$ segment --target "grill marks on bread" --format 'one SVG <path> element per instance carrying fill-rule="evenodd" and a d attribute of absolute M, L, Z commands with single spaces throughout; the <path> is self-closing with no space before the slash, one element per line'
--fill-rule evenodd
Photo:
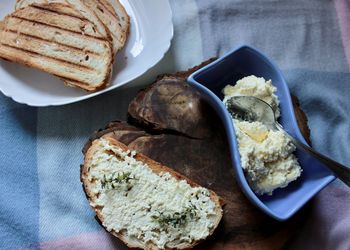
<path fill-rule="evenodd" d="M 117 53 L 123 46 L 125 42 L 125 40 L 126 34 L 123 33 L 121 27 L 120 27 L 118 18 L 117 18 L 114 10 L 114 13 L 109 10 L 102 1 L 96 0 L 84 0 L 84 3 L 91 9 L 95 10 L 95 13 L 98 17 L 109 30 L 111 34 L 112 38 L 113 49 L 114 53 Z"/>
<path fill-rule="evenodd" d="M 74 10 L 68 5 L 52 3 L 51 4 L 39 5 L 34 4 L 18 10 L 12 14 L 12 16 L 24 19 L 30 21 L 49 26 L 69 31 L 94 37 L 105 38 L 96 31 L 95 25 L 87 19 L 77 13 L 77 15 L 73 15 L 65 10 L 69 9 Z"/>
<path fill-rule="evenodd" d="M 76 11 L 74 12 L 78 12 L 78 15 L 82 15 L 85 19 L 90 21 L 95 27 L 97 33 L 101 34 L 101 36 L 110 41 L 112 41 L 112 38 L 110 33 L 108 29 L 102 22 L 95 14 L 94 10 L 90 9 L 84 2 L 84 0 L 17 0 L 15 8 L 16 8 L 16 10 L 27 7 L 31 5 L 35 5 L 36 4 L 41 6 L 45 4 L 58 4 L 69 5 Z M 65 10 L 66 14 L 72 13 L 71 12 L 68 7 L 64 9 L 59 9 L 64 12 Z"/>
<path fill-rule="evenodd" d="M 107 31 L 108 35 L 107 39 L 111 41 L 114 53 L 117 53 L 125 44 L 129 31 L 130 20 L 123 6 L 118 2 L 116 6 L 117 10 L 112 6 L 109 0 L 17 0 L 16 9 L 19 9 L 24 7 L 29 6 L 34 3 L 63 3 L 67 2 L 79 8 L 86 7 L 81 10 L 85 14 L 85 8 L 90 9 L 89 13 L 84 15 L 84 17 L 89 16 L 93 16 L 98 19 L 92 22 L 99 27 L 103 26 Z M 123 17 L 118 17 L 117 12 L 121 14 Z M 75 15 L 74 13 L 70 13 L 67 10 L 67 14 Z"/>
<path fill-rule="evenodd" d="M 97 54 L 96 50 L 102 52 L 104 49 L 104 47 L 96 47 L 96 42 L 103 41 L 106 40 L 102 38 L 97 36 L 91 36 L 88 34 L 84 34 L 86 45 L 85 43 L 83 47 L 81 43 L 81 38 L 82 32 L 77 32 L 71 29 L 65 29 L 36 21 L 16 16 L 9 16 L 6 20 L 7 28 L 6 26 L 6 31 L 13 32 L 30 36 L 57 43 L 66 46 L 70 46 L 75 48 L 80 49 L 84 48 L 84 51 Z M 41 31 L 45 30 L 45 32 Z"/>

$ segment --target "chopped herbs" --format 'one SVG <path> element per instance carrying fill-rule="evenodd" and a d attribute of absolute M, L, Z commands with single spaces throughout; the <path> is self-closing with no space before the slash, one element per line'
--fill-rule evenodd
<path fill-rule="evenodd" d="M 126 172 L 118 173 L 114 172 L 110 177 L 106 177 L 106 175 L 104 175 L 103 179 L 101 182 L 101 187 L 104 189 L 114 189 L 118 187 L 122 184 L 130 184 L 130 180 L 136 179 L 131 175 L 131 173 L 130 172 Z M 131 185 L 127 185 L 129 190 L 131 189 Z"/>
<path fill-rule="evenodd" d="M 180 213 L 181 212 L 176 212 L 172 214 L 169 214 L 159 213 L 159 215 L 154 215 L 153 214 L 152 219 L 156 221 L 160 224 L 161 227 L 165 227 L 170 225 L 174 227 L 182 226 L 186 224 L 188 221 L 188 219 L 195 219 L 197 218 L 197 214 L 196 209 L 193 205 L 190 205 L 190 206 Z"/>

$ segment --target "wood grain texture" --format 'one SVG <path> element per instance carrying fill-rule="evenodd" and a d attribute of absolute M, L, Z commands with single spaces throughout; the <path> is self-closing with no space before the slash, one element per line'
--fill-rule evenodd
<path fill-rule="evenodd" d="M 129 105 L 129 123 L 116 121 L 109 124 L 106 128 L 95 133 L 91 139 L 105 135 L 112 136 L 136 151 L 140 152 L 161 163 L 170 167 L 201 185 L 214 191 L 225 200 L 223 219 L 213 236 L 203 243 L 197 246 L 196 249 L 280 249 L 285 247 L 294 234 L 303 223 L 309 211 L 307 206 L 287 222 L 278 222 L 264 214 L 250 203 L 241 191 L 236 181 L 231 163 L 225 131 L 216 114 L 185 81 L 186 78 L 192 70 L 171 75 L 164 75 L 149 87 L 139 93 Z M 296 98 L 292 99 L 301 131 L 305 137 L 309 139 L 309 131 L 305 114 L 301 110 Z M 174 102 L 174 100 L 181 100 L 181 102 Z M 89 141 L 85 148 L 89 146 Z"/>

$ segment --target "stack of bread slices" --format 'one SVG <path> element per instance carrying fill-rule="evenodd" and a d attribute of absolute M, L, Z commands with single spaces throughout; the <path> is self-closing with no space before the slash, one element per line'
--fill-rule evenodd
<path fill-rule="evenodd" d="M 125 45 L 129 32 L 130 20 L 123 6 L 116 0 L 17 0 L 15 11 L 0 22 L 0 57 L 6 60 L 22 64 L 45 71 L 62 79 L 67 86 L 75 86 L 88 91 L 97 91 L 108 85 L 110 80 L 114 58 L 117 52 Z"/>

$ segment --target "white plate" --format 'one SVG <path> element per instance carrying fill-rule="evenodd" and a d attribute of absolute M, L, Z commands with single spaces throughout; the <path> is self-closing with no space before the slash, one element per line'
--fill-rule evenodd
<path fill-rule="evenodd" d="M 164 0 L 121 0 L 131 19 L 130 34 L 126 46 L 117 56 L 115 60 L 111 85 L 105 89 L 94 93 L 89 93 L 80 89 L 67 87 L 63 85 L 62 81 L 55 77 L 40 71 L 16 64 L 5 61 L 0 59 L 0 89 L 5 95 L 10 97 L 17 102 L 26 104 L 32 106 L 39 106 L 62 105 L 75 102 L 89 98 L 111 90 L 121 86 L 140 76 L 162 59 L 165 53 L 169 48 L 173 35 L 172 12 L 168 1 Z M 15 0 L 0 0 L 0 20 L 13 11 Z"/>

